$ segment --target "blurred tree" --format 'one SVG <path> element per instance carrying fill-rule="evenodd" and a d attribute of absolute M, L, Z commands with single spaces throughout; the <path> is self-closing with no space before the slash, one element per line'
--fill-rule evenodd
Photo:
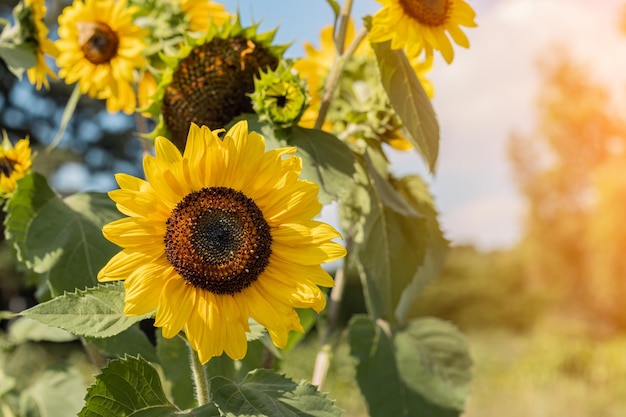
<path fill-rule="evenodd" d="M 591 79 L 589 69 L 576 63 L 563 50 L 551 51 L 549 57 L 540 62 L 539 68 L 543 79 L 538 98 L 537 106 L 539 122 L 531 135 L 513 135 L 510 141 L 509 154 L 520 190 L 526 198 L 528 209 L 522 246 L 526 254 L 525 266 L 529 279 L 544 289 L 554 292 L 560 300 L 559 307 L 566 307 L 569 312 L 576 311 L 598 315 L 614 324 L 626 325 L 626 310 L 620 307 L 626 294 L 624 253 L 626 253 L 626 223 L 622 222 L 624 205 L 620 201 L 626 202 L 626 121 L 619 112 L 606 88 Z"/>

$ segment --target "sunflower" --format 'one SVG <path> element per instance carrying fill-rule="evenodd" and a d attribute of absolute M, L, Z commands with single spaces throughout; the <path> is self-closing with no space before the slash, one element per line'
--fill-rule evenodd
<path fill-rule="evenodd" d="M 210 0 L 180 0 L 180 5 L 187 18 L 189 25 L 190 31 L 206 31 L 212 22 L 216 25 L 221 25 L 230 19 L 231 15 L 228 13 L 223 5 L 215 3 Z"/>
<path fill-rule="evenodd" d="M 152 104 L 148 110 L 159 122 L 151 136 L 163 135 L 170 137 L 180 150 L 184 149 L 190 124 L 194 123 L 216 129 L 226 125 L 234 118 L 244 113 L 253 113 L 252 101 L 248 95 L 254 91 L 254 79 L 263 70 L 276 68 L 286 47 L 271 44 L 276 31 L 257 34 L 258 24 L 243 29 L 238 19 L 220 26 L 211 25 L 208 31 L 198 39 L 188 38 L 188 43 L 180 48 L 178 55 L 163 57 L 166 67 L 160 79 Z"/>
<path fill-rule="evenodd" d="M 0 196 L 10 195 L 15 189 L 17 180 L 21 179 L 29 171 L 32 164 L 31 148 L 28 139 L 20 139 L 14 147 L 10 142 L 6 133 L 4 131 L 2 147 L 0 149 Z"/>
<path fill-rule="evenodd" d="M 46 8 L 44 0 L 25 0 L 26 7 L 30 7 L 32 11 L 32 26 L 33 32 L 32 36 L 35 45 L 36 59 L 36 65 L 27 70 L 27 75 L 30 82 L 35 85 L 38 90 L 44 85 L 47 90 L 50 87 L 48 77 L 52 78 L 53 80 L 57 79 L 56 75 L 48 65 L 45 58 L 45 54 L 56 57 L 58 52 L 53 42 L 47 38 L 48 33 L 48 29 L 42 21 L 46 13 Z"/>
<path fill-rule="evenodd" d="M 103 232 L 106 238 L 123 248 L 98 274 L 99 281 L 125 280 L 126 295 L 124 313 L 131 316 L 141 315 L 156 309 L 155 325 L 162 328 L 163 336 L 171 338 L 182 329 L 203 363 L 224 352 L 233 359 L 244 358 L 247 348 L 246 335 L 249 317 L 266 327 L 276 347 L 285 347 L 289 330 L 304 331 L 294 308 L 312 308 L 318 312 L 325 308 L 325 298 L 318 286 L 330 287 L 334 282 L 319 264 L 341 258 L 346 249 L 331 240 L 340 236 L 330 225 L 312 219 L 322 208 L 317 198 L 318 186 L 298 178 L 302 168 L 301 159 L 292 155 L 296 148 L 281 148 L 266 152 L 264 137 L 248 130 L 247 122 L 242 121 L 233 126 L 221 140 L 217 134 L 223 132 L 191 124 L 184 153 L 163 136 L 155 138 L 156 157 L 147 156 L 144 160 L 146 181 L 120 173 L 116 178 L 121 189 L 108 193 L 122 213 L 130 216 L 105 225 Z"/>
<path fill-rule="evenodd" d="M 377 0 L 384 5 L 373 17 L 371 31 L 369 35 L 371 42 L 382 42 L 390 40 L 392 49 L 406 49 L 408 56 L 417 56 L 423 49 L 431 56 L 433 49 L 439 50 L 446 61 L 451 64 L 454 56 L 453 48 L 448 35 L 459 45 L 465 48 L 469 47 L 469 41 L 459 26 L 475 27 L 475 13 L 471 6 L 463 0 Z"/>
<path fill-rule="evenodd" d="M 87 93 L 92 97 L 107 100 L 107 108 L 110 112 L 123 111 L 130 114 L 136 109 L 136 95 L 132 85 L 135 80 L 135 69 L 144 67 L 148 64 L 142 53 L 146 46 L 144 41 L 145 31 L 133 23 L 133 14 L 137 11 L 137 7 L 127 7 L 125 0 L 74 0 L 73 4 L 65 8 L 59 18 L 59 40 L 55 43 L 59 51 L 57 63 L 60 68 L 59 75 L 69 84 L 78 82 L 82 94 Z"/>

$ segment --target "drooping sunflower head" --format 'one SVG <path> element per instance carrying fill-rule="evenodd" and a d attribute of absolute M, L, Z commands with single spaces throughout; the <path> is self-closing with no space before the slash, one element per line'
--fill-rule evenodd
<path fill-rule="evenodd" d="M 318 186 L 299 178 L 302 167 L 300 158 L 293 156 L 295 148 L 281 148 L 265 152 L 264 137 L 249 131 L 245 121 L 236 124 L 220 139 L 223 130 L 213 130 L 192 124 L 184 153 L 163 136 L 155 138 L 156 156 L 144 159 L 145 180 L 121 174 L 116 177 L 121 188 L 108 194 L 127 217 L 106 225 L 102 231 L 108 239 L 123 248 L 98 274 L 99 281 L 125 280 L 125 314 L 140 315 L 156 310 L 155 326 L 161 327 L 164 337 L 173 337 L 182 329 L 203 363 L 225 352 L 233 359 L 242 359 L 247 349 L 246 334 L 250 317 L 267 329 L 276 346 L 285 347 L 290 330 L 304 331 L 294 308 L 312 308 L 319 312 L 325 307 L 325 298 L 318 286 L 331 287 L 334 281 L 319 265 L 345 256 L 345 248 L 332 241 L 340 235 L 329 225 L 312 219 L 322 208 L 317 198 Z"/>
<path fill-rule="evenodd" d="M 451 63 L 455 54 L 448 35 L 457 44 L 465 48 L 469 47 L 469 41 L 459 26 L 475 27 L 475 12 L 465 0 L 378 0 L 384 7 L 373 16 L 371 30 L 369 36 L 371 42 L 382 42 L 390 40 L 392 49 L 406 49 L 408 56 L 418 56 L 424 49 L 429 55 L 435 49 L 440 51 L 446 62 Z"/>
<path fill-rule="evenodd" d="M 46 13 L 46 8 L 44 0 L 23 0 L 15 6 L 12 12 L 14 19 L 13 24 L 6 24 L 0 35 L 0 43 L 4 46 L 0 52 L 0 57 L 14 74 L 19 77 L 26 71 L 29 81 L 39 89 L 43 86 L 49 88 L 48 77 L 56 80 L 56 75 L 47 64 L 45 55 L 56 56 L 57 52 L 52 41 L 47 37 L 48 29 L 43 21 Z"/>
<path fill-rule="evenodd" d="M 261 71 L 260 76 L 254 79 L 255 90 L 250 96 L 252 100 L 253 108 L 260 120 L 266 120 L 282 128 L 286 128 L 297 123 L 305 110 L 308 104 L 307 84 L 298 75 L 293 73 L 291 66 L 283 61 L 276 70 L 267 69 L 267 72 Z"/>
<path fill-rule="evenodd" d="M 132 85 L 136 80 L 136 69 L 145 67 L 147 62 L 143 54 L 146 45 L 144 39 L 146 31 L 133 23 L 133 15 L 139 8 L 127 6 L 126 0 L 74 0 L 73 4 L 65 8 L 59 18 L 59 39 L 55 44 L 59 51 L 57 63 L 60 68 L 59 75 L 69 84 L 78 82 L 82 93 L 86 93 L 95 98 L 107 100 L 107 109 L 112 112 L 121 111 L 130 114 L 136 109 L 136 95 Z"/>
<path fill-rule="evenodd" d="M 44 85 L 47 90 L 50 87 L 48 77 L 52 78 L 53 80 L 57 79 L 56 75 L 49 66 L 46 61 L 45 54 L 55 57 L 57 56 L 58 52 L 52 41 L 47 37 L 48 33 L 48 28 L 43 22 L 46 12 L 45 0 L 25 0 L 25 6 L 32 8 L 32 16 L 33 32 L 32 37 L 36 53 L 36 65 L 27 70 L 27 74 L 29 81 L 39 89 Z"/>
<path fill-rule="evenodd" d="M 5 197 L 10 194 L 15 190 L 17 181 L 22 178 L 25 174 L 29 172 L 32 164 L 32 158 L 30 144 L 28 139 L 21 139 L 13 146 L 10 142 L 6 133 L 7 132 L 3 132 L 3 142 L 0 151 L 0 196 Z"/>
<path fill-rule="evenodd" d="M 207 33 L 198 39 L 188 38 L 188 44 L 182 48 L 178 56 L 165 58 L 166 67 L 154 97 L 154 102 L 149 111 L 160 120 L 153 135 L 170 135 L 173 141 L 180 149 L 184 149 L 190 124 L 194 123 L 214 129 L 227 125 L 233 118 L 243 113 L 253 113 L 252 103 L 249 94 L 254 91 L 254 79 L 261 70 L 275 69 L 286 47 L 271 45 L 275 31 L 257 34 L 257 25 L 247 28 L 242 28 L 238 19 L 233 23 L 229 22 L 222 26 L 212 26 Z"/>

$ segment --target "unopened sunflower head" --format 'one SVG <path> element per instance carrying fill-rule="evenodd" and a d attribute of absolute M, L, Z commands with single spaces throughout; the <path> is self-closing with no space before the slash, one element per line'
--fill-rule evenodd
<path fill-rule="evenodd" d="M 14 74 L 20 78 L 25 70 L 29 80 L 38 90 L 43 86 L 49 88 L 48 76 L 56 81 L 55 74 L 46 61 L 46 55 L 57 56 L 57 50 L 53 43 L 48 37 L 48 28 L 43 22 L 46 12 L 45 0 L 24 0 L 16 5 L 13 10 L 14 24 L 5 26 L 0 36 L 0 57 Z"/>
<path fill-rule="evenodd" d="M 407 150 L 413 147 L 401 134 L 402 123 L 393 108 L 381 83 L 375 56 L 370 53 L 353 57 L 346 63 L 336 96 L 332 102 L 326 120 L 325 129 L 330 131 L 360 150 L 368 144 L 380 147 L 380 142 L 387 143 L 399 150 Z"/>
<path fill-rule="evenodd" d="M 458 45 L 466 48 L 469 47 L 469 40 L 459 26 L 475 27 L 475 12 L 465 0 L 377 0 L 384 6 L 373 17 L 371 30 L 369 36 L 371 42 L 382 42 L 390 40 L 392 49 L 406 49 L 408 56 L 417 56 L 423 51 L 432 56 L 433 50 L 439 50 L 447 63 L 451 63 L 454 56 L 453 46 L 448 36 Z"/>
<path fill-rule="evenodd" d="M 32 157 L 29 139 L 21 139 L 13 146 L 9 140 L 6 132 L 3 132 L 3 141 L 0 150 L 0 197 L 9 197 L 15 189 L 17 181 L 30 171 L 32 163 Z"/>
<path fill-rule="evenodd" d="M 133 6 L 127 6 L 126 0 L 74 0 L 73 4 L 65 8 L 59 18 L 59 39 L 55 43 L 59 51 L 56 64 L 60 67 L 59 75 L 69 84 L 78 82 L 82 94 L 88 93 L 93 98 L 106 99 L 107 108 L 110 112 L 123 111 L 129 114 L 135 112 L 137 100 L 133 85 L 137 77 L 137 69 L 143 68 L 148 64 L 144 55 L 146 30 L 139 27 L 133 20 L 138 8 Z"/>
<path fill-rule="evenodd" d="M 254 78 L 263 70 L 276 68 L 286 47 L 271 45 L 276 31 L 257 34 L 257 24 L 243 29 L 238 19 L 220 26 L 213 25 L 206 34 L 196 39 L 187 37 L 187 45 L 182 47 L 178 55 L 163 58 L 167 67 L 162 74 L 153 102 L 148 111 L 160 121 L 152 135 L 169 135 L 176 146 L 183 150 L 191 123 L 207 126 L 212 129 L 220 128 L 230 123 L 232 119 L 244 113 L 253 113 L 253 108 L 249 94 L 254 91 Z"/>
<path fill-rule="evenodd" d="M 260 120 L 266 120 L 281 128 L 287 128 L 297 123 L 306 108 L 308 104 L 307 84 L 292 71 L 292 67 L 283 60 L 276 70 L 267 69 L 267 72 L 261 71 L 259 77 L 255 79 L 254 83 L 255 87 L 254 93 L 250 95 L 255 113 L 258 115 Z"/>

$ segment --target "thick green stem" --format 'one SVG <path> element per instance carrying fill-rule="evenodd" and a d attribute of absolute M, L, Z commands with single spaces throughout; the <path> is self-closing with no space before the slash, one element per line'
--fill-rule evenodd
<path fill-rule="evenodd" d="M 193 381 L 195 389 L 195 394 L 198 406 L 201 406 L 209 403 L 211 399 L 210 396 L 210 383 L 204 366 L 201 362 L 196 351 L 191 346 L 184 336 L 180 336 L 184 338 L 190 353 L 190 361 Z"/>

